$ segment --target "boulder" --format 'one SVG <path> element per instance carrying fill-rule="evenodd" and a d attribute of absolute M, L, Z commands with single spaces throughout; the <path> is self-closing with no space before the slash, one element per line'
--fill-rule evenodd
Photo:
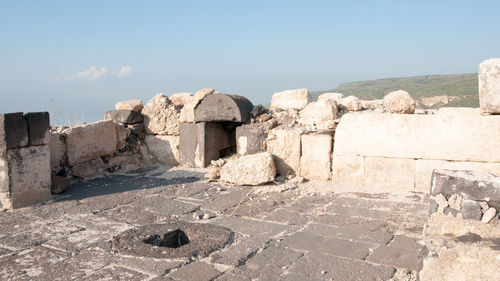
<path fill-rule="evenodd" d="M 332 100 L 339 104 L 340 102 L 344 97 L 345 96 L 341 93 L 325 93 L 319 96 L 318 97 L 317 101 L 328 100 Z"/>
<path fill-rule="evenodd" d="M 324 99 L 317 102 L 313 102 L 309 103 L 306 107 L 299 112 L 299 117 L 298 122 L 303 125 L 321 130 L 333 129 L 335 125 L 334 121 L 337 117 L 337 110 L 338 112 L 337 103 L 333 100 L 328 99 Z"/>
<path fill-rule="evenodd" d="M 181 107 L 185 105 L 192 97 L 192 93 L 190 92 L 179 92 L 181 93 L 176 93 L 171 95 L 169 98 L 175 105 Z"/>
<path fill-rule="evenodd" d="M 340 100 L 339 105 L 340 108 L 351 112 L 354 111 L 358 111 L 362 109 L 362 107 L 359 98 L 358 98 L 354 96 L 349 96 Z"/>
<path fill-rule="evenodd" d="M 245 123 L 250 120 L 250 113 L 253 109 L 253 105 L 249 100 L 244 97 L 236 95 L 220 94 L 213 94 L 207 96 L 201 100 L 198 106 L 194 110 L 194 122 L 232 122 Z"/>
<path fill-rule="evenodd" d="M 243 156 L 237 159 L 227 161 L 227 162 L 222 168 L 220 172 L 220 179 L 221 181 L 237 185 L 260 185 L 274 180 L 276 172 L 272 156 L 266 152 L 256 154 Z"/>
<path fill-rule="evenodd" d="M 28 128 L 26 120 L 21 112 L 14 113 L 0 114 L 0 152 L 7 149 L 23 147 L 29 145 L 28 132 Z"/>
<path fill-rule="evenodd" d="M 392 113 L 409 114 L 414 113 L 416 105 L 414 100 L 412 98 L 407 92 L 402 90 L 397 90 L 399 91 L 394 91 L 387 94 L 383 99 L 384 106 L 388 111 Z"/>
<path fill-rule="evenodd" d="M 104 120 L 111 120 L 115 122 L 115 123 L 130 124 L 134 124 L 141 123 L 145 120 L 142 114 L 136 111 L 130 110 L 112 110 L 106 112 L 104 118 Z"/>
<path fill-rule="evenodd" d="M 153 97 L 146 105 L 141 112 L 144 116 L 144 121 L 146 133 L 156 135 L 156 134 L 163 135 L 179 135 L 179 113 L 174 103 L 169 100 L 169 98 L 160 93 Z"/>
<path fill-rule="evenodd" d="M 283 175 L 297 175 L 300 167 L 301 145 L 301 136 L 302 132 L 300 130 L 283 128 L 277 128 L 270 131 L 266 140 L 267 151 L 272 154 L 278 174 Z"/>
<path fill-rule="evenodd" d="M 307 89 L 297 89 L 293 90 L 288 90 L 276 93 L 273 95 L 270 107 L 271 110 L 279 110 L 277 109 L 286 110 L 300 110 L 304 108 L 311 100 L 311 95 Z"/>
<path fill-rule="evenodd" d="M 500 58 L 493 58 L 482 62 L 479 66 L 478 73 L 479 90 L 479 94 L 480 108 L 482 113 L 489 114 L 500 114 Z"/>
<path fill-rule="evenodd" d="M 453 194 L 461 194 L 464 199 L 464 205 L 466 200 L 470 200 L 487 202 L 489 206 L 499 209 L 500 207 L 500 178 L 489 173 L 476 171 L 465 171 L 443 170 L 434 170 L 432 177 L 431 194 L 433 195 L 441 193 L 447 197 L 449 197 Z M 479 208 L 479 212 L 481 212 L 481 208 Z"/>
<path fill-rule="evenodd" d="M 117 138 L 117 133 L 114 121 L 109 120 L 107 121 L 102 121 L 71 127 L 62 132 L 66 135 L 66 146 L 69 166 L 95 159 L 102 156 L 113 154 L 116 150 L 118 145 Z"/>
<path fill-rule="evenodd" d="M 193 123 L 195 122 L 195 112 L 194 112 L 199 103 L 207 96 L 212 95 L 215 91 L 214 89 L 210 88 L 205 88 L 196 92 L 194 96 L 187 101 L 182 109 L 180 113 L 180 122 Z"/>
<path fill-rule="evenodd" d="M 143 104 L 141 100 L 137 99 L 131 99 L 133 100 L 128 100 L 117 102 L 115 105 L 115 110 L 132 110 L 138 112 L 140 112 L 143 108 Z"/>
<path fill-rule="evenodd" d="M 147 135 L 145 138 L 145 142 L 151 154 L 160 162 L 167 165 L 179 165 L 179 136 L 173 136 Z"/>

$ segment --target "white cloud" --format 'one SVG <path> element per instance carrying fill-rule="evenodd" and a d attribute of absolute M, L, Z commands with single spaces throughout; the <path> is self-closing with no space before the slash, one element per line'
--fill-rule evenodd
<path fill-rule="evenodd" d="M 119 78 L 126 76 L 132 73 L 132 66 L 122 66 L 119 71 L 114 72 L 115 75 Z"/>
<path fill-rule="evenodd" d="M 106 67 L 102 67 L 98 69 L 96 66 L 91 66 L 90 68 L 84 71 L 68 76 L 63 79 L 68 80 L 94 80 L 105 77 L 108 73 L 108 69 Z"/>

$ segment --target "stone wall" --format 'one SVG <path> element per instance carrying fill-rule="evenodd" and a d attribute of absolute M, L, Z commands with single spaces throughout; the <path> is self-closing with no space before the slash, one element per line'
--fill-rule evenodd
<path fill-rule="evenodd" d="M 500 140 L 500 116 L 483 116 L 479 114 L 462 114 L 460 109 L 453 115 L 448 109 L 447 114 L 421 115 L 368 113 L 364 114 L 349 114 L 343 117 L 336 131 L 333 161 L 333 179 L 336 183 L 389 188 L 397 188 L 416 189 L 428 191 L 430 186 L 432 170 L 441 168 L 479 170 L 500 174 L 500 148 L 497 144 Z"/>

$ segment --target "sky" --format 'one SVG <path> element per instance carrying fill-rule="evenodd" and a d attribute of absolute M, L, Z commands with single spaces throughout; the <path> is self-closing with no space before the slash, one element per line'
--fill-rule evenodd
<path fill-rule="evenodd" d="M 0 113 L 23 111 L 50 111 L 53 124 L 61 124 L 98 121 L 121 100 L 140 98 L 145 103 L 157 93 L 194 92 L 199 89 L 209 87 L 223 93 L 243 95 L 255 104 L 269 104 L 273 93 L 288 89 L 307 88 L 311 91 L 332 89 L 345 82 L 407 76 L 477 72 L 477 65 L 487 58 L 500 57 L 500 1 L 292 1 L 217 1 L 49 1 L 0 1 Z"/>

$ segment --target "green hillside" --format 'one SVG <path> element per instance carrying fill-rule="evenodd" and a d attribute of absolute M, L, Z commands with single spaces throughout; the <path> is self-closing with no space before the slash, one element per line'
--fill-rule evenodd
<path fill-rule="evenodd" d="M 317 91 L 310 93 L 315 101 L 319 95 L 328 92 L 337 92 L 342 93 L 346 96 L 352 95 L 364 99 L 380 99 L 389 92 L 401 89 L 407 91 L 415 100 L 419 100 L 424 97 L 429 97 L 445 95 L 452 96 L 462 96 L 460 100 L 453 101 L 445 106 L 456 106 L 479 107 L 478 92 L 478 85 L 477 72 L 470 74 L 433 75 L 397 78 L 392 78 L 364 81 L 344 83 L 333 89 L 322 91 Z"/>

